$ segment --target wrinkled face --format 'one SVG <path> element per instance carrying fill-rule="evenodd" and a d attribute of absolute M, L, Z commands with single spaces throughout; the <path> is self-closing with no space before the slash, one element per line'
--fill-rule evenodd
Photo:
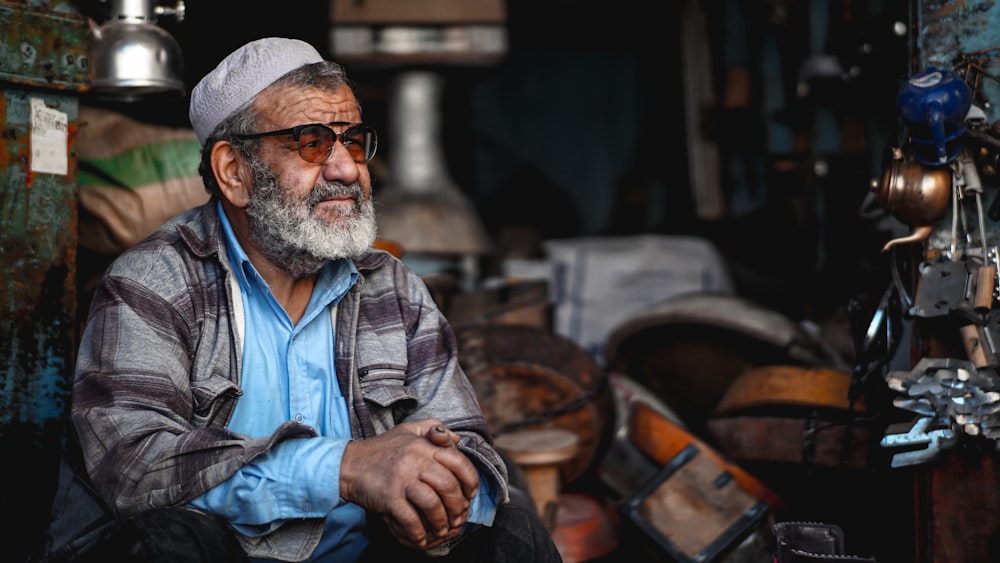
<path fill-rule="evenodd" d="M 252 181 L 246 212 L 251 235 L 259 250 L 272 262 L 298 278 L 313 273 L 329 260 L 357 256 L 372 245 L 376 236 L 376 224 L 371 195 L 371 180 L 366 160 L 353 157 L 339 138 L 334 143 L 333 152 L 325 162 L 306 162 L 299 154 L 299 143 L 289 134 L 261 138 L 259 153 L 249 163 Z M 319 90 L 287 89 L 264 93 L 257 101 L 258 107 L 263 107 L 269 131 L 286 129 L 309 123 L 356 123 L 360 121 L 360 112 L 352 92 L 346 85 L 334 94 Z M 335 125 L 330 127 L 338 134 L 346 130 L 347 125 Z"/>

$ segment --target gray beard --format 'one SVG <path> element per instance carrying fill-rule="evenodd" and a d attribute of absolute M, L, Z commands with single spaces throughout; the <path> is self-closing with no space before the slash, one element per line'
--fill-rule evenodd
<path fill-rule="evenodd" d="M 375 240 L 377 231 L 374 209 L 371 199 L 364 197 L 364 191 L 358 183 L 348 185 L 337 183 L 316 185 L 304 202 L 284 201 L 276 176 L 266 165 L 258 161 L 253 163 L 254 187 L 247 209 L 247 213 L 251 234 L 261 253 L 269 260 L 297 279 L 317 273 L 327 262 L 338 259 L 357 257 L 371 247 Z M 315 206 L 328 197 L 351 195 L 356 203 L 349 209 L 338 208 L 337 216 L 324 219 L 314 213 Z"/>

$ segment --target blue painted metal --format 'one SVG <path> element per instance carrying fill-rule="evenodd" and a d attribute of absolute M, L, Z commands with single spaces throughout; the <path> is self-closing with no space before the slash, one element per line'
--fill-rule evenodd
<path fill-rule="evenodd" d="M 921 1 L 915 14 L 916 32 L 916 46 L 919 57 L 920 71 L 929 67 L 947 68 L 963 74 L 967 73 L 966 82 L 980 84 L 972 103 L 983 109 L 990 123 L 1000 118 L 1000 44 L 1000 3 L 993 0 L 951 0 L 947 1 Z"/>

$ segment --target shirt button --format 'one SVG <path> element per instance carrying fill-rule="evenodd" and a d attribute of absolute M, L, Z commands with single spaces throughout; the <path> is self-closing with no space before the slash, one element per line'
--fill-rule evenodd
<path fill-rule="evenodd" d="M 300 414 L 296 414 L 298 415 L 295 415 L 294 419 L 296 422 L 301 423 L 304 421 L 304 416 Z"/>

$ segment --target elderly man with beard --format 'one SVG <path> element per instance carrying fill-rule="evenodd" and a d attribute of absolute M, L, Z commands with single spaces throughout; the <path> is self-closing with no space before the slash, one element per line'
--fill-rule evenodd
<path fill-rule="evenodd" d="M 190 120 L 202 145 L 201 173 L 211 201 L 177 216 L 113 262 L 96 291 L 78 355 L 71 412 L 75 440 L 70 442 L 41 561 L 365 561 L 434 559 L 438 561 L 560 561 L 559 553 L 537 515 L 509 501 L 508 470 L 495 448 L 472 387 L 459 365 L 456 338 L 419 277 L 390 254 L 372 248 L 376 233 L 368 163 L 377 149 L 377 132 L 362 120 L 360 105 L 343 69 L 300 40 L 266 37 L 235 50 L 196 85 L 190 97 Z"/>

